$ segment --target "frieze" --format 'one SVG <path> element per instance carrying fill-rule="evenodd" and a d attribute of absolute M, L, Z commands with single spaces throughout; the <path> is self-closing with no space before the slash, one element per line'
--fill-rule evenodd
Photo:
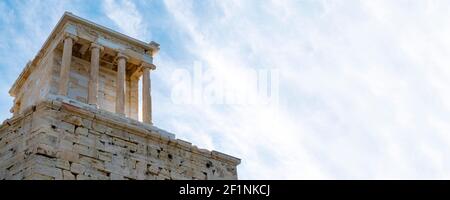
<path fill-rule="evenodd" d="M 91 28 L 80 24 L 76 24 L 77 31 L 79 35 L 87 35 L 88 37 L 93 39 L 93 41 L 100 41 L 107 44 L 115 43 L 119 45 L 123 48 L 125 49 L 129 49 L 133 51 L 137 52 L 141 54 L 145 54 L 145 50 L 144 49 L 130 44 L 130 43 L 122 41 L 123 40 L 118 39 L 107 34 L 105 34 L 100 31 L 95 30 Z"/>

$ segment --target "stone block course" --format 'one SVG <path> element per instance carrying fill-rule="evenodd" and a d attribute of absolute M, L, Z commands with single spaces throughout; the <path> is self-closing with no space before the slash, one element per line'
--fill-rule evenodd
<path fill-rule="evenodd" d="M 239 163 L 239 159 L 217 152 L 197 148 L 188 142 L 168 137 L 158 137 L 159 132 L 149 133 L 153 130 L 144 129 L 140 132 L 136 132 L 136 129 L 129 130 L 127 125 L 118 124 L 110 125 L 105 121 L 110 121 L 105 113 L 100 117 L 89 118 L 89 115 L 102 115 L 94 112 L 88 114 L 87 118 L 73 106 L 63 106 L 68 103 L 53 101 L 42 101 L 31 114 L 16 116 L 13 123 L 4 123 L 0 128 L 0 179 L 22 179 L 77 180 L 108 179 L 123 180 L 146 179 L 164 180 L 171 179 L 237 179 L 236 167 Z M 29 121 L 40 122 L 28 126 Z M 38 120 L 32 117 L 47 116 Z M 62 106 L 58 108 L 53 107 L 55 103 Z M 83 126 L 85 124 L 92 124 L 91 128 Z"/>

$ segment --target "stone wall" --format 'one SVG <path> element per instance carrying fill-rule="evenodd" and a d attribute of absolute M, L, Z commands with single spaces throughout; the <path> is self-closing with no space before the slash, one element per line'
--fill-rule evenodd
<path fill-rule="evenodd" d="M 53 65 L 53 53 L 46 55 L 42 60 L 35 68 L 35 72 L 29 75 L 24 83 L 23 87 L 19 91 L 17 95 L 15 103 L 19 104 L 15 113 L 20 113 L 26 108 L 30 106 L 34 105 L 38 102 L 46 98 L 47 94 L 50 92 L 51 82 L 51 78 L 52 70 L 51 66 Z"/>
<path fill-rule="evenodd" d="M 4 122 L 0 129 L 0 179 L 75 179 L 79 180 L 88 179 L 237 179 L 236 166 L 240 163 L 239 159 L 219 152 L 200 149 L 190 143 L 177 139 L 172 135 L 156 127 L 144 124 L 132 119 L 119 116 L 109 112 L 96 109 L 82 103 L 60 97 L 55 97 L 28 108 L 23 112 Z"/>

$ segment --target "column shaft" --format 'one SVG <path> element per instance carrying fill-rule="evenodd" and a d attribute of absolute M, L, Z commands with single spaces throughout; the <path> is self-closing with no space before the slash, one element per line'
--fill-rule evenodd
<path fill-rule="evenodd" d="M 139 78 L 132 78 L 131 77 L 129 86 L 130 85 L 128 93 L 129 93 L 129 117 L 133 119 L 138 120 L 139 118 Z"/>
<path fill-rule="evenodd" d="M 89 80 L 88 89 L 88 104 L 98 106 L 98 87 L 99 67 L 99 63 L 100 47 L 96 45 L 92 45 L 91 48 L 91 63 Z"/>
<path fill-rule="evenodd" d="M 122 56 L 118 56 L 118 66 L 116 88 L 116 99 L 115 106 L 117 115 L 118 114 L 125 115 L 125 81 L 126 75 L 126 57 Z"/>
<path fill-rule="evenodd" d="M 59 83 L 58 94 L 63 96 L 67 96 L 68 92 L 69 79 L 70 73 L 71 60 L 72 54 L 73 38 L 67 36 L 64 40 L 64 45 L 62 58 L 62 62 L 60 70 L 60 79 Z"/>
<path fill-rule="evenodd" d="M 143 118 L 143 122 L 148 124 L 152 124 L 152 108 L 151 89 L 150 69 L 150 67 L 143 67 L 143 75 L 142 94 L 143 101 L 142 110 Z"/>

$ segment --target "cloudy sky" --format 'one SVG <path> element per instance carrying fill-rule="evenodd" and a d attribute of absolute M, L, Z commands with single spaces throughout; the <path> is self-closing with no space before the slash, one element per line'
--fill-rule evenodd
<path fill-rule="evenodd" d="M 191 142 L 203 148 L 214 149 L 242 158 L 238 171 L 240 179 L 450 179 L 450 1 L 402 0 L 370 0 L 358 1 L 306 0 L 266 1 L 252 0 L 202 1 L 180 0 L 149 1 L 114 0 L 96 1 L 70 0 L 38 1 L 15 1 L 1 0 L 0 8 L 0 119 L 8 119 L 12 100 L 6 93 L 27 62 L 33 58 L 63 13 L 67 11 L 144 41 L 155 41 L 161 44 L 161 51 L 154 60 L 158 68 L 152 75 L 152 88 L 155 125 L 174 133 L 177 137 Z M 265 103 L 242 103 L 178 102 L 174 90 L 180 82 L 179 71 L 191 73 L 193 83 L 196 65 L 231 88 L 246 87 L 255 83 L 248 71 L 273 72 L 269 89 L 276 100 Z M 211 82 L 200 80 L 200 88 L 208 87 Z M 250 88 L 243 93 L 257 93 Z"/>

